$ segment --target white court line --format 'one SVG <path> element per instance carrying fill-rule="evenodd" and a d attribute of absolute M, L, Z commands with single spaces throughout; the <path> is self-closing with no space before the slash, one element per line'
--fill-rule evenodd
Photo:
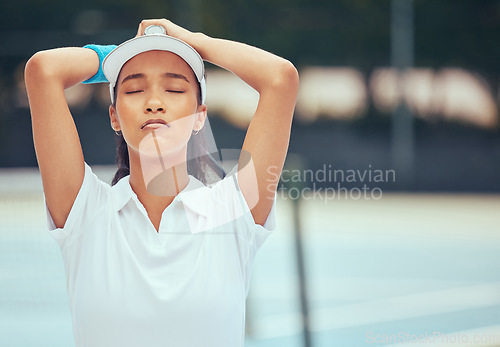
<path fill-rule="evenodd" d="M 500 305 L 500 283 L 491 283 L 444 290 L 440 290 L 371 301 L 331 308 L 314 310 L 310 312 L 310 330 L 315 332 L 360 326 L 377 323 L 396 321 L 413 318 L 492 306 Z M 259 318 L 254 323 L 255 337 L 260 338 L 271 338 L 295 334 L 301 331 L 301 319 L 299 313 Z"/>
<path fill-rule="evenodd" d="M 409 340 L 408 342 L 387 345 L 393 347 L 419 346 L 432 345 L 436 345 L 442 347 L 456 347 L 493 346 L 500 346 L 500 325 L 495 325 L 493 326 L 489 326 L 476 329 L 466 330 L 445 334 L 430 334 L 430 336 L 424 336 L 421 338 L 414 341 Z"/>

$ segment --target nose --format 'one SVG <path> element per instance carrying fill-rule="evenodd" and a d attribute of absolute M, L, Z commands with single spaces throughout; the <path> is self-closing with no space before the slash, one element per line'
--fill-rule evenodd
<path fill-rule="evenodd" d="M 158 93 L 152 93 L 148 99 L 145 105 L 145 113 L 161 113 L 165 112 L 165 106 L 162 100 L 157 94 Z"/>

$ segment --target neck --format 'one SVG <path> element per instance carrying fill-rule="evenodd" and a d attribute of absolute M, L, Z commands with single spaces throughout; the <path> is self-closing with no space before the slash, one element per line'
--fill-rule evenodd
<path fill-rule="evenodd" d="M 166 208 L 175 197 L 181 191 L 187 186 L 189 179 L 187 169 L 186 157 L 187 145 L 184 149 L 176 153 L 159 156 L 148 156 L 137 152 L 129 148 L 130 168 L 130 185 L 143 205 L 148 209 L 149 206 L 162 209 Z"/>

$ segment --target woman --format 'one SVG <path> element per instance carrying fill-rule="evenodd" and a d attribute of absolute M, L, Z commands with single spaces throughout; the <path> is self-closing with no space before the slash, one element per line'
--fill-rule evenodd
<path fill-rule="evenodd" d="M 95 48 L 61 48 L 36 53 L 26 64 L 25 76 L 32 117 L 34 142 L 42 179 L 50 230 L 61 249 L 66 272 L 76 346 L 243 346 L 245 300 L 248 293 L 251 263 L 257 251 L 274 227 L 274 207 L 278 181 L 288 147 L 292 117 L 298 88 L 298 74 L 293 65 L 286 60 L 251 46 L 188 31 L 165 19 L 141 21 L 137 36 L 112 51 L 106 58 Z M 197 54 L 203 59 L 233 72 L 260 93 L 257 110 L 248 128 L 241 153 L 249 153 L 250 159 L 241 155 L 237 171 L 208 188 L 188 171 L 188 143 L 203 127 L 206 117 L 203 64 L 196 61 Z M 78 134 L 64 96 L 64 89 L 96 77 L 103 71 L 110 82 L 112 101 L 109 111 L 111 126 L 123 139 L 128 155 L 117 175 L 118 183 L 111 187 L 97 178 L 84 160 Z M 153 25 L 163 27 L 169 36 L 156 34 L 161 46 L 151 44 L 144 30 Z"/>

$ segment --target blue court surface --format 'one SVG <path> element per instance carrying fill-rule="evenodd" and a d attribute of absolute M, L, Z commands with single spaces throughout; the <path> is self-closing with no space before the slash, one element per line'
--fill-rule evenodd
<path fill-rule="evenodd" d="M 500 195 L 440 194 L 402 194 L 384 193 L 380 200 L 356 200 L 340 197 L 328 201 L 318 196 L 300 201 L 300 208 L 312 345 L 316 347 L 380 345 L 403 346 L 500 346 Z M 74 345 L 62 262 L 58 247 L 46 231 L 45 213 L 38 173 L 34 170 L 1 170 L 0 175 L 0 346 L 19 347 L 30 346 L 65 347 Z M 282 195 L 277 203 L 278 228 L 259 251 L 253 267 L 252 283 L 247 303 L 247 347 L 303 346 L 297 267 L 295 253 L 292 200 Z M 109 168 L 95 168 L 104 179 L 109 178 Z"/>

